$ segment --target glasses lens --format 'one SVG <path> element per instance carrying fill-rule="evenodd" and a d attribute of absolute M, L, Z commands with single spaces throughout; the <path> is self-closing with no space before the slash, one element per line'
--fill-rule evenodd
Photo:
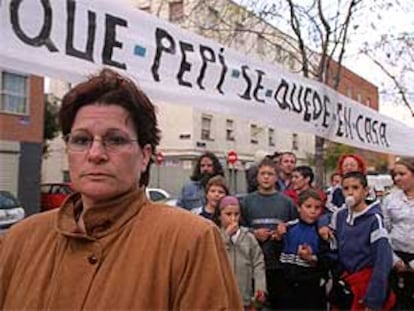
<path fill-rule="evenodd" d="M 83 151 L 89 149 L 92 144 L 93 138 L 92 136 L 85 133 L 78 133 L 74 134 L 69 134 L 67 140 L 67 144 L 69 149 L 75 151 Z"/>
<path fill-rule="evenodd" d="M 103 142 L 105 147 L 109 150 L 114 151 L 121 150 L 130 146 L 132 141 L 129 137 L 123 134 L 119 133 L 110 133 L 103 137 Z"/>

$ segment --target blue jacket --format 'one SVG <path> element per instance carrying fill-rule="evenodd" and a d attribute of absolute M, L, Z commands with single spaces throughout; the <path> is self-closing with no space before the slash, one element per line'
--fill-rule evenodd
<path fill-rule="evenodd" d="M 363 211 L 358 213 L 352 211 L 348 208 L 344 208 L 339 210 L 333 214 L 330 225 L 333 230 L 336 241 L 332 244 L 333 248 L 337 250 L 338 261 L 341 268 L 349 273 L 353 273 L 369 267 L 373 269 L 373 273 L 364 300 L 364 304 L 372 309 L 380 309 L 387 297 L 388 285 L 388 277 L 392 267 L 392 250 L 388 238 L 387 232 L 383 224 L 383 220 L 378 202 L 374 202 Z"/>
<path fill-rule="evenodd" d="M 200 181 L 193 181 L 191 180 L 184 185 L 179 196 L 177 200 L 177 206 L 190 210 L 204 206 L 206 202 L 205 191 Z"/>

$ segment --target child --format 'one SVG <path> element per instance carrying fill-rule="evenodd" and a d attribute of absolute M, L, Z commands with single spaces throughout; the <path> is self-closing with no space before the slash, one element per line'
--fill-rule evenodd
<path fill-rule="evenodd" d="M 332 216 L 330 225 L 336 241 L 331 244 L 336 246 L 338 263 L 338 274 L 351 290 L 353 295 L 352 304 L 348 309 L 353 310 L 389 310 L 395 302 L 395 295 L 389 292 L 388 277 L 392 267 L 392 252 L 387 233 L 384 227 L 379 204 L 375 202 L 369 205 L 365 201 L 369 190 L 366 177 L 362 172 L 349 172 L 343 176 L 342 187 L 347 207 L 336 211 Z"/>
<path fill-rule="evenodd" d="M 191 209 L 192 213 L 199 215 L 212 221 L 218 203 L 220 199 L 229 194 L 229 192 L 225 178 L 220 175 L 218 175 L 211 178 L 207 183 L 205 191 L 206 193 L 206 205 L 198 208 Z"/>
<path fill-rule="evenodd" d="M 264 303 L 266 287 L 265 267 L 263 255 L 262 251 L 256 239 L 253 234 L 249 232 L 247 228 L 239 226 L 240 214 L 240 207 L 238 199 L 232 196 L 227 196 L 222 198 L 216 210 L 215 220 L 220 229 L 222 237 L 225 243 L 228 254 L 236 276 L 245 307 L 247 309 L 252 308 L 252 303 Z"/>
<path fill-rule="evenodd" d="M 298 202 L 299 219 L 294 220 L 286 223 L 282 223 L 277 226 L 275 237 L 279 239 L 283 239 L 283 248 L 280 257 L 284 274 L 284 289 L 280 296 L 281 304 L 283 309 L 291 309 L 302 310 L 306 309 L 321 310 L 326 310 L 326 303 L 325 284 L 327 279 L 328 261 L 324 255 L 328 250 L 328 244 L 319 237 L 317 229 L 317 221 L 323 209 L 323 202 L 318 192 L 313 189 L 308 189 L 299 193 Z"/>

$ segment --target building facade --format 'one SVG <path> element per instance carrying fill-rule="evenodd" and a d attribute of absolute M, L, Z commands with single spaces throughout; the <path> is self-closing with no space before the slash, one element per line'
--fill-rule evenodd
<path fill-rule="evenodd" d="M 245 169 L 252 163 L 256 150 L 263 150 L 270 154 L 276 151 L 292 151 L 297 155 L 299 163 L 306 164 L 314 157 L 314 136 L 264 124 L 261 120 L 247 120 L 235 115 L 220 114 L 208 110 L 208 102 L 205 103 L 205 108 L 201 110 L 185 103 L 181 105 L 164 102 L 156 102 L 160 127 L 162 131 L 162 139 L 159 148 L 163 161 L 153 168 L 150 181 L 152 186 L 165 188 L 174 194 L 178 193 L 182 185 L 190 175 L 198 156 L 207 151 L 214 152 L 227 170 L 227 175 L 232 190 L 236 192 L 244 192 L 246 188 L 244 175 Z M 262 61 L 280 66 L 293 72 L 300 73 L 301 65 L 297 53 L 295 40 L 240 6 L 228 0 L 134 0 L 135 5 L 139 9 L 176 24 L 183 28 L 201 35 Z M 46 171 L 55 165 L 44 165 L 45 181 L 59 181 L 67 175 L 67 164 L 63 164 L 65 156 L 59 155 L 52 160 L 62 168 L 58 171 L 54 170 L 54 176 Z M 344 69 L 342 73 L 356 93 L 362 82 L 357 75 Z M 226 159 L 227 154 L 231 149 L 237 152 L 238 160 L 234 165 L 228 166 Z M 52 145 L 51 149 L 61 154 L 65 148 L 60 140 Z M 378 96 L 366 95 L 374 102 L 378 105 Z M 365 93 L 363 93 L 361 103 L 365 102 Z M 348 84 L 344 86 L 340 85 L 348 90 Z"/>
<path fill-rule="evenodd" d="M 19 72 L 8 71 L 0 69 L 0 162 L 0 189 L 9 191 L 16 195 L 22 203 L 28 215 L 38 211 L 40 202 L 40 177 L 43 147 L 44 102 L 43 89 L 43 78 Z"/>

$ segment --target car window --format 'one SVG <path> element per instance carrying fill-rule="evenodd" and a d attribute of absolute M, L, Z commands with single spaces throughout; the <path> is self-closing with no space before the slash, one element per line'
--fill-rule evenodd
<path fill-rule="evenodd" d="M 19 203 L 17 199 L 12 196 L 12 194 L 5 192 L 1 192 L 0 195 L 0 208 L 10 208 L 14 207 L 19 206 Z"/>
<path fill-rule="evenodd" d="M 155 201 L 153 202 L 157 201 L 164 200 L 168 198 L 162 193 L 156 190 L 149 190 L 149 196 L 150 200 Z"/>

